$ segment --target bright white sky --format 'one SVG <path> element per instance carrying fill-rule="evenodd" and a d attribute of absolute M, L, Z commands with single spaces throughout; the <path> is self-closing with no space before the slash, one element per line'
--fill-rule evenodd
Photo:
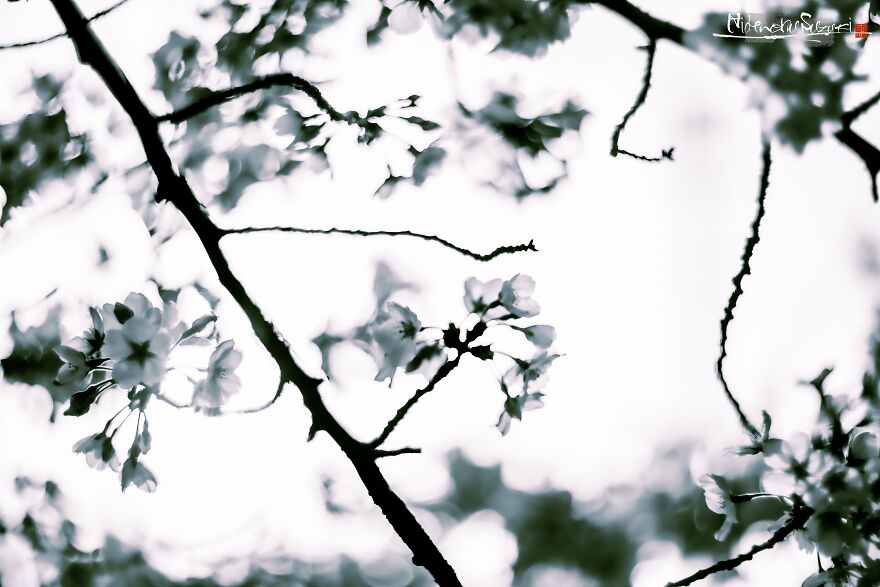
<path fill-rule="evenodd" d="M 557 326 L 560 359 L 553 367 L 545 409 L 530 413 L 502 439 L 493 426 L 502 405 L 490 371 L 477 364 L 463 368 L 423 401 L 392 439 L 392 446 L 423 446 L 424 455 L 389 459 L 383 467 L 395 488 L 410 501 L 438 500 L 449 487 L 443 455 L 456 446 L 481 465 L 502 462 L 505 481 L 519 488 L 561 487 L 584 499 L 601 497 L 610 485 L 649 479 L 655 454 L 685 441 L 696 445 L 692 474 L 723 471 L 732 464 L 721 450 L 743 440 L 714 374 L 720 318 L 754 212 L 760 162 L 760 119 L 746 85 L 679 47 L 659 45 L 649 101 L 627 127 L 621 143 L 643 152 L 675 145 L 676 162 L 653 165 L 608 156 L 611 133 L 637 92 L 643 72 L 642 36 L 623 21 L 599 8 L 582 11 L 571 40 L 538 61 L 488 54 L 489 44 L 454 42 L 455 63 L 427 26 L 408 36 L 389 32 L 380 48 L 364 51 L 362 32 L 379 8 L 368 2 L 319 39 L 310 59 L 290 61 L 288 69 L 325 84 L 326 97 L 340 110 L 369 108 L 414 93 L 422 94 L 425 117 L 447 118 L 456 90 L 468 106 L 481 107 L 495 89 L 516 89 L 537 114 L 574 96 L 590 111 L 579 136 L 556 145 L 571 156 L 571 177 L 550 196 L 518 204 L 471 181 L 460 157 L 419 190 L 402 190 L 386 202 L 371 198 L 394 154 L 344 144 L 331 153 L 336 175 L 302 175 L 252 190 L 221 225 L 278 224 L 419 230 L 439 234 L 478 251 L 534 239 L 541 253 L 507 256 L 483 265 L 427 243 L 390 239 L 276 235 L 239 236 L 224 243 L 233 267 L 309 368 L 317 373 L 319 356 L 308 340 L 328 326 L 349 328 L 370 316 L 373 264 L 383 259 L 421 290 L 399 297 L 429 325 L 461 320 L 462 281 L 471 274 L 484 279 L 526 273 L 535 276 L 542 321 Z M 172 574 L 206 573 L 220 556 L 280 552 L 316 560 L 341 552 L 369 561 L 390 547 L 404 555 L 403 548 L 369 502 L 348 464 L 325 436 L 305 444 L 308 420 L 294 389 L 261 415 L 207 419 L 157 403 L 149 408 L 155 449 L 144 459 L 160 480 L 157 494 L 119 493 L 116 476 L 91 470 L 69 450 L 74 441 L 100 428 L 116 408 L 106 401 L 95 416 L 48 425 L 49 397 L 34 389 L 3 384 L 0 404 L 0 503 L 11 503 L 9 479 L 21 474 L 57 480 L 65 492 L 74 518 L 94 530 L 94 548 L 105 530 L 148 548 L 154 563 Z M 810 145 L 802 156 L 776 145 L 762 238 L 730 333 L 728 378 L 752 419 L 766 408 L 783 434 L 802 428 L 813 418 L 814 400 L 798 383 L 833 364 L 832 389 L 841 392 L 858 390 L 880 287 L 862 268 L 866 252 L 876 245 L 880 210 L 870 202 L 868 177 L 859 160 L 832 139 Z M 69 183 L 49 186 L 33 210 L 24 210 L 0 232 L 0 317 L 17 308 L 24 323 L 39 323 L 46 308 L 35 303 L 57 285 L 62 300 L 85 305 L 121 299 L 154 272 L 170 286 L 198 277 L 216 282 L 193 236 L 182 233 L 157 256 L 120 180 L 111 182 L 96 196 L 80 196 L 73 207 L 51 213 L 72 195 Z M 152 87 L 151 54 L 174 28 L 194 33 L 196 3 L 133 1 L 96 25 L 97 32 L 156 113 L 168 108 Z M 356 435 L 372 436 L 422 380 L 402 377 L 391 390 L 371 382 L 375 367 L 367 356 L 350 348 L 335 355 L 339 384 L 321 387 L 332 409 Z M 428 515 L 423 520 L 469 585 L 508 586 L 517 547 L 497 516 L 480 514 L 446 535 Z M 76 63 L 70 42 L 62 40 L 32 50 L 0 52 L 0 123 L 12 120 L 29 106 L 16 98 L 33 72 L 68 72 Z M 276 375 L 235 306 L 224 299 L 219 328 L 245 352 L 238 408 L 258 404 L 274 394 Z M 789 546 L 759 557 L 728 585 L 793 584 L 804 577 L 813 560 Z M 0 44 L 39 37 L 61 30 L 48 1 L 0 5 Z M 633 579 L 636 586 L 663 584 L 686 571 L 674 545 L 649 545 Z M 645 8 L 685 26 L 695 26 L 705 10 L 743 9 L 739 2 L 678 2 L 645 4 Z M 136 142 L 107 141 L 94 149 L 124 167 L 142 158 Z M 353 516 L 331 517 L 322 509 L 321 476 L 336 479 L 335 498 L 356 511 Z M 87 313 L 65 315 L 63 326 L 72 337 L 86 325 Z M 876 142 L 880 112 L 871 112 L 857 127 Z M 75 82 L 103 93 L 92 73 L 77 67 Z M 99 242 L 112 254 L 109 268 L 94 270 Z M 880 44 L 869 42 L 860 67 L 878 63 Z M 850 106 L 877 89 L 865 83 L 846 97 Z M 98 12 L 106 3 L 81 0 L 84 13 Z M 75 123 L 90 130 L 107 122 L 78 118 Z M 213 41 L 219 32 L 199 28 L 198 34 Z M 0 357 L 11 343 L 2 335 Z"/>

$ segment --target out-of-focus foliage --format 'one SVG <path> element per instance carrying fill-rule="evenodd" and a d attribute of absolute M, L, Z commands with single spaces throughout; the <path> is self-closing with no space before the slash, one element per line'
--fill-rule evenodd
<path fill-rule="evenodd" d="M 262 11 L 251 3 L 223 0 L 217 8 L 203 13 L 204 18 L 215 16 L 220 12 L 226 12 L 226 19 L 231 30 L 222 36 L 215 45 L 218 59 L 217 66 L 230 73 L 233 80 L 240 80 L 252 74 L 253 62 L 265 56 L 276 58 L 288 50 L 296 49 L 308 52 L 310 38 L 341 18 L 348 3 L 344 0 L 275 0 L 267 11 Z M 254 11 L 261 11 L 255 23 L 252 18 Z"/>
<path fill-rule="evenodd" d="M 62 82 L 48 75 L 34 77 L 32 86 L 38 105 L 34 110 L 16 122 L 0 125 L 0 185 L 7 196 L 0 213 L 0 225 L 6 222 L 12 209 L 25 203 L 30 192 L 39 188 L 45 180 L 63 178 L 87 165 L 91 158 L 86 137 L 78 134 L 71 134 L 68 124 L 67 115 L 61 102 Z"/>
<path fill-rule="evenodd" d="M 0 582 L 15 587 L 17 578 L 36 572 L 42 587 L 287 587 L 373 587 L 384 584 L 392 584 L 399 587 L 421 587 L 430 584 L 424 575 L 414 573 L 405 559 L 389 557 L 371 565 L 361 566 L 346 557 L 316 564 L 280 556 L 262 560 L 239 560 L 217 561 L 215 576 L 197 577 L 182 580 L 169 577 L 153 566 L 142 551 L 124 543 L 110 534 L 101 547 L 94 550 L 82 550 L 79 539 L 80 526 L 68 519 L 63 494 L 53 481 L 40 482 L 21 477 L 16 480 L 17 497 L 28 506 L 22 514 L 14 515 L 0 505 L 0 549 L 8 548 L 14 543 L 27 548 L 29 554 L 12 564 L 0 568 Z M 238 569 L 242 563 L 247 567 L 244 580 L 220 579 L 228 567 Z M 389 582 L 382 581 L 383 576 L 394 578 Z M 22 557 L 21 548 L 14 550 Z"/>
<path fill-rule="evenodd" d="M 55 377 L 63 362 L 54 351 L 61 342 L 59 327 L 60 307 L 56 307 L 49 311 L 45 319 L 41 324 L 21 330 L 14 317 L 9 332 L 13 345 L 11 353 L 0 361 L 4 377 L 7 381 L 41 387 L 47 390 L 53 401 L 52 419 L 54 419 L 57 407 L 68 401 L 76 390 L 76 386 L 70 383 L 57 383 Z"/>
<path fill-rule="evenodd" d="M 468 29 L 476 29 L 481 36 L 497 40 L 496 49 L 534 57 L 543 54 L 550 45 L 558 41 L 563 41 L 570 36 L 573 12 L 572 6 L 579 3 L 571 0 L 444 0 L 405 0 L 384 4 L 375 23 L 367 32 L 367 42 L 372 45 L 380 41 L 382 33 L 390 26 L 400 32 L 408 32 L 419 27 L 410 22 L 419 15 L 436 25 L 438 31 L 444 38 L 453 38 Z"/>
<path fill-rule="evenodd" d="M 547 150 L 547 142 L 561 137 L 566 130 L 578 131 L 587 112 L 570 101 L 566 102 L 559 112 L 542 115 L 532 118 L 525 118 L 516 113 L 517 98 L 509 93 L 496 92 L 488 104 L 479 110 L 470 111 L 460 104 L 460 107 L 465 116 L 490 128 L 498 134 L 514 149 L 521 149 L 532 157 Z"/>
<path fill-rule="evenodd" d="M 540 568 L 557 567 L 572 570 L 607 587 L 630 585 L 630 575 L 638 559 L 638 547 L 646 540 L 668 540 L 676 543 L 686 556 L 727 556 L 742 534 L 741 528 L 719 543 L 713 539 L 716 516 L 704 509 L 702 492 L 690 480 L 686 470 L 687 451 L 679 449 L 662 456 L 656 464 L 656 469 L 674 472 L 669 479 L 652 487 L 613 487 L 605 497 L 595 502 L 579 503 L 569 492 L 554 490 L 532 493 L 511 489 L 503 483 L 499 467 L 478 467 L 457 454 L 452 455 L 449 468 L 455 488 L 443 501 L 428 508 L 459 521 L 479 511 L 490 510 L 502 515 L 508 530 L 517 538 L 518 554 L 514 567 L 517 585 L 528 585 Z M 750 503 L 744 514 L 749 523 L 774 520 L 782 509 L 778 505 Z M 757 483 L 757 470 L 749 470 L 736 482 L 745 487 Z"/>
<path fill-rule="evenodd" d="M 486 179 L 487 183 L 501 192 L 511 194 L 519 201 L 532 195 L 550 193 L 567 174 L 567 160 L 554 155 L 550 147 L 553 141 L 561 138 L 566 132 L 577 133 L 588 112 L 569 99 L 558 111 L 532 117 L 524 117 L 518 113 L 518 98 L 510 93 L 496 92 L 486 105 L 476 110 L 470 110 L 460 103 L 459 108 L 463 116 L 462 130 L 481 129 L 487 131 L 496 141 L 500 141 L 501 150 L 489 149 L 496 162 L 486 167 L 496 171 Z M 535 186 L 528 181 L 522 165 L 526 161 L 534 161 L 539 156 L 555 161 L 560 169 L 559 174 L 542 185 Z M 482 151 L 480 143 L 487 140 L 477 134 L 477 138 L 467 148 Z"/>
<path fill-rule="evenodd" d="M 570 35 L 570 7 L 574 2 L 567 0 L 450 0 L 447 4 L 447 12 L 443 29 L 450 37 L 468 26 L 476 26 L 484 37 L 492 33 L 498 37 L 497 48 L 527 55 L 534 56 L 542 52 L 552 43 L 567 39 Z"/>
<path fill-rule="evenodd" d="M 550 569 L 558 569 L 596 581 L 604 587 L 627 587 L 632 570 L 639 561 L 639 545 L 649 538 L 674 541 L 686 556 L 727 556 L 743 531 L 740 526 L 723 543 L 713 540 L 714 517 L 703 507 L 701 491 L 690 480 L 686 472 L 687 450 L 674 450 L 660 459 L 656 466 L 675 472 L 671 481 L 649 488 L 620 487 L 598 502 L 577 502 L 568 491 L 549 490 L 532 493 L 512 489 L 502 482 L 499 466 L 477 467 L 457 452 L 449 456 L 452 489 L 442 501 L 421 506 L 440 520 L 447 529 L 480 512 L 495 511 L 516 540 L 518 556 L 514 564 L 515 585 L 531 585 Z M 249 560 L 247 578 L 239 581 L 219 581 L 225 565 L 238 566 L 241 560 L 218 561 L 216 576 L 176 580 L 167 577 L 151 565 L 142 552 L 110 536 L 99 550 L 84 552 L 77 545 L 78 526 L 65 516 L 63 496 L 54 483 L 19 479 L 19 496 L 33 505 L 26 512 L 15 517 L 0 507 L 0 549 L 5 541 L 25 540 L 34 558 L 45 565 L 46 578 L 41 584 L 47 587 L 150 586 L 160 587 L 229 585 L 236 587 L 287 585 L 323 587 L 378 587 L 382 586 L 415 587 L 432 584 L 423 572 L 413 570 L 403 558 L 390 556 L 363 566 L 345 558 L 316 565 L 283 557 L 266 560 Z M 774 519 L 781 508 L 766 503 L 749 505 L 743 520 L 749 523 Z M 751 471 L 737 482 L 744 486 L 756 483 L 756 475 Z"/>
<path fill-rule="evenodd" d="M 844 108 L 843 101 L 845 88 L 851 83 L 864 78 L 853 73 L 864 42 L 848 44 L 841 35 L 829 38 L 813 37 L 809 41 L 789 42 L 746 42 L 741 39 L 714 37 L 712 33 L 727 33 L 728 14 L 711 13 L 706 16 L 703 26 L 689 35 L 688 42 L 701 53 L 708 54 L 728 70 L 744 79 L 750 80 L 757 102 L 779 112 L 775 114 L 775 130 L 780 140 L 801 152 L 807 143 L 822 136 L 824 124 L 839 125 Z M 786 8 L 785 14 L 796 21 L 802 13 L 808 13 L 824 22 L 846 22 L 866 6 L 865 0 L 811 0 L 798 6 Z M 778 105 L 771 103 L 771 99 L 776 99 Z"/>

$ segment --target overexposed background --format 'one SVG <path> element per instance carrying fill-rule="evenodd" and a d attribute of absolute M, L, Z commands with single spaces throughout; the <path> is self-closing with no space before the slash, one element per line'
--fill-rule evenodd
<path fill-rule="evenodd" d="M 493 427 L 502 406 L 491 371 L 468 363 L 422 401 L 392 437 L 391 446 L 423 446 L 424 453 L 382 462 L 394 488 L 413 503 L 439 500 L 449 488 L 445 456 L 454 447 L 479 464 L 501 463 L 505 483 L 527 490 L 558 486 L 585 500 L 601 498 L 614 485 L 649 482 L 657 453 L 683 443 L 694 444 L 693 477 L 732 466 L 722 450 L 744 440 L 715 376 L 720 319 L 754 213 L 760 170 L 761 119 L 747 85 L 679 46 L 659 44 L 650 96 L 620 140 L 632 150 L 652 152 L 674 145 L 676 161 L 652 165 L 608 155 L 611 134 L 641 86 L 644 36 L 626 22 L 599 8 L 583 10 L 570 39 L 536 60 L 491 52 L 491 42 L 441 42 L 427 25 L 406 36 L 389 31 L 380 45 L 365 51 L 363 32 L 375 19 L 379 4 L 363 3 L 315 41 L 313 55 L 284 64 L 286 69 L 322 84 L 326 97 L 340 110 L 363 110 L 414 93 L 422 95 L 425 117 L 444 121 L 456 100 L 478 109 L 497 88 L 520 93 L 533 114 L 557 108 L 570 96 L 590 110 L 579 135 L 563 138 L 556 147 L 570 157 L 570 176 L 552 194 L 518 203 L 473 181 L 480 153 L 459 153 L 421 188 L 400 190 L 387 201 L 372 197 L 395 153 L 342 141 L 329 153 L 335 174 L 303 174 L 253 187 L 229 215 L 214 211 L 221 226 L 279 224 L 413 230 L 436 234 L 478 251 L 534 239 L 540 252 L 505 256 L 484 265 L 429 243 L 339 236 L 255 235 L 230 237 L 223 244 L 234 269 L 310 371 L 319 373 L 320 356 L 309 340 L 329 326 L 344 330 L 370 317 L 373 268 L 380 259 L 420 289 L 399 296 L 426 324 L 439 325 L 462 318 L 463 280 L 472 275 L 485 279 L 527 273 L 536 279 L 541 321 L 557 327 L 560 358 L 553 367 L 544 410 L 528 413 L 503 439 Z M 224 556 L 283 552 L 316 562 L 343 553 L 362 561 L 405 549 L 370 502 L 349 465 L 325 435 L 305 443 L 309 420 L 293 387 L 266 413 L 209 419 L 155 402 L 149 409 L 155 447 L 146 460 L 161 482 L 156 494 L 120 493 L 115 475 L 90 469 L 69 447 L 116 411 L 107 401 L 95 415 L 48 424 L 49 395 L 29 386 L 2 384 L 0 391 L 0 481 L 22 475 L 59 481 L 74 519 L 93 531 L 94 548 L 108 531 L 145 548 L 152 563 L 173 576 L 207 575 Z M 878 305 L 878 277 L 865 270 L 880 224 L 863 164 L 832 138 L 809 145 L 802 156 L 776 144 L 762 237 L 730 333 L 727 379 L 753 420 L 768 409 L 781 436 L 806 427 L 814 419 L 815 398 L 797 384 L 833 364 L 832 392 L 858 391 Z M 194 236 L 183 230 L 157 254 L 121 180 L 111 179 L 96 195 L 62 180 L 48 186 L 0 230 L 0 315 L 6 322 L 14 309 L 22 325 L 41 323 L 48 305 L 39 300 L 57 286 L 56 298 L 82 311 L 63 313 L 63 328 L 72 337 L 87 325 L 85 306 L 120 300 L 154 274 L 170 287 L 199 278 L 222 292 Z M 154 113 L 169 107 L 153 88 L 152 54 L 175 28 L 212 42 L 220 35 L 196 18 L 198 3 L 134 0 L 93 26 Z M 358 436 L 370 438 L 423 380 L 399 376 L 392 389 L 372 381 L 375 367 L 367 355 L 348 347 L 333 355 L 339 381 L 321 387 L 333 412 Z M 498 517 L 480 513 L 445 535 L 428 513 L 420 516 L 467 585 L 508 586 L 517 544 Z M 71 43 L 64 39 L 37 48 L 0 52 L 0 123 L 13 121 L 33 105 L 19 98 L 35 72 L 70 75 L 77 86 L 106 96 L 108 114 L 117 108 L 92 71 L 78 65 Z M 232 407 L 255 406 L 273 395 L 277 373 L 232 301 L 223 296 L 219 328 L 244 351 L 243 388 Z M 812 567 L 812 558 L 787 544 L 741 568 L 742 576 L 726 585 L 796 584 Z M 48 1 L 0 4 L 0 44 L 28 40 L 62 30 Z M 665 584 L 701 561 L 684 562 L 673 544 L 650 545 L 632 579 L 636 586 Z M 705 11 L 742 10 L 744 3 L 676 1 L 644 7 L 687 28 L 697 25 Z M 92 146 L 97 156 L 124 168 L 144 158 L 136 139 L 122 141 L 106 135 Z M 323 477 L 334 478 L 334 497 L 355 512 L 343 517 L 326 514 L 322 486 Z M 108 125 L 84 108 L 70 112 L 74 126 L 92 132 Z M 875 109 L 856 125 L 869 139 L 880 141 L 880 113 Z M 868 83 L 853 86 L 845 102 L 851 107 L 877 89 Z M 868 42 L 861 65 L 879 62 L 880 44 Z M 87 15 L 106 7 L 104 1 L 80 0 Z M 110 262 L 95 269 L 99 245 L 109 250 Z M 12 347 L 6 334 L 0 336 L 0 357 Z"/>

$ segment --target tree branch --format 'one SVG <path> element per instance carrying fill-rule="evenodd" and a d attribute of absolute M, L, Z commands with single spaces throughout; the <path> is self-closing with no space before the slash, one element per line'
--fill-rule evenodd
<path fill-rule="evenodd" d="M 276 403 L 283 393 L 284 386 L 287 382 L 282 378 L 279 382 L 277 389 L 273 397 L 268 402 L 256 407 L 232 411 L 223 412 L 224 415 L 229 414 L 248 414 L 261 412 L 267 409 Z"/>
<path fill-rule="evenodd" d="M 298 76 L 288 73 L 277 73 L 258 78 L 245 84 L 213 92 L 190 104 L 172 112 L 156 117 L 157 122 L 168 122 L 179 124 L 218 105 L 253 92 L 279 86 L 290 87 L 300 91 L 310 97 L 320 109 L 326 113 L 334 121 L 356 124 L 361 120 L 355 112 L 342 113 L 335 109 L 324 97 L 320 90 L 312 83 Z"/>
<path fill-rule="evenodd" d="M 877 93 L 854 108 L 846 112 L 842 115 L 841 120 L 844 126 L 849 127 L 854 121 L 880 102 L 880 92 Z"/>
<path fill-rule="evenodd" d="M 384 450 L 376 449 L 373 454 L 375 458 L 382 458 L 396 456 L 404 454 L 418 454 L 422 452 L 420 448 L 408 447 L 403 447 L 403 448 L 391 450 Z"/>
<path fill-rule="evenodd" d="M 446 362 L 442 365 L 431 379 L 426 386 L 416 391 L 405 404 L 400 407 L 392 418 L 386 425 L 380 434 L 373 441 L 368 444 L 373 447 L 378 447 L 383 444 L 407 414 L 412 407 L 425 395 L 433 390 L 437 384 L 454 370 L 459 364 L 462 355 L 460 353 L 455 359 Z"/>
<path fill-rule="evenodd" d="M 732 558 L 714 564 L 678 581 L 668 583 L 665 587 L 684 587 L 717 573 L 734 569 L 743 563 L 752 559 L 756 554 L 772 548 L 783 541 L 793 532 L 802 529 L 813 514 L 813 510 L 807 507 L 799 507 L 793 511 L 791 520 L 774 532 L 768 540 L 754 546 L 747 552 Z"/>
<path fill-rule="evenodd" d="M 371 448 L 353 438 L 329 412 L 319 393 L 320 380 L 309 376 L 295 361 L 286 343 L 249 295 L 230 267 L 219 245 L 223 233 L 209 218 L 186 180 L 177 173 L 158 132 L 158 122 L 146 107 L 133 87 L 88 26 L 87 22 L 73 0 L 51 0 L 77 49 L 80 60 L 93 68 L 131 119 L 138 133 L 148 160 L 158 180 L 160 197 L 169 201 L 183 214 L 199 238 L 220 281 L 245 313 L 256 335 L 280 369 L 281 380 L 294 383 L 300 391 L 305 405 L 312 415 L 314 429 L 326 431 L 353 465 L 373 500 L 379 507 L 396 532 L 412 551 L 414 564 L 425 567 L 439 585 L 457 587 L 461 585 L 454 571 L 399 496 L 391 489 L 377 465 Z"/>
<path fill-rule="evenodd" d="M 636 154 L 623 149 L 619 148 L 619 139 L 621 134 L 629 120 L 638 110 L 645 103 L 650 86 L 651 79 L 656 49 L 656 40 L 651 38 L 648 45 L 644 48 L 647 53 L 646 66 L 641 88 L 633 104 L 624 116 L 620 124 L 618 124 L 612 136 L 611 156 L 615 157 L 619 154 L 626 155 L 639 160 L 651 162 L 657 162 L 667 159 L 672 160 L 672 148 L 661 151 L 661 157 L 652 157 Z"/>
<path fill-rule="evenodd" d="M 693 51 L 685 42 L 686 30 L 672 23 L 658 19 L 645 12 L 627 0 L 583 0 L 588 4 L 599 5 L 622 17 L 638 28 L 650 39 L 655 41 L 666 39 L 686 49 Z M 850 126 L 854 120 L 880 102 L 880 94 L 878 94 L 856 108 L 843 114 L 841 120 L 843 128 L 834 134 L 836 138 L 862 160 L 870 175 L 873 201 L 878 203 L 878 174 L 880 174 L 880 149 L 853 131 Z"/>
<path fill-rule="evenodd" d="M 678 45 L 684 45 L 685 30 L 677 25 L 659 19 L 652 16 L 626 0 L 589 0 L 588 3 L 599 5 L 621 16 L 642 30 L 649 39 L 656 41 L 663 39 L 667 39 Z"/>
<path fill-rule="evenodd" d="M 751 436 L 759 436 L 757 429 L 748 419 L 737 400 L 732 393 L 724 375 L 723 366 L 724 360 L 727 355 L 726 345 L 728 338 L 728 328 L 733 319 L 733 313 L 739 298 L 743 293 L 742 283 L 746 275 L 750 274 L 751 269 L 750 264 L 755 249 L 760 239 L 759 231 L 761 222 L 765 213 L 765 200 L 769 184 L 769 178 L 771 163 L 771 149 L 769 140 L 765 140 L 762 151 L 762 171 L 759 192 L 757 200 L 757 212 L 752 224 L 750 234 L 746 241 L 742 256 L 742 263 L 739 271 L 732 280 L 734 287 L 724 311 L 723 317 L 720 323 L 721 334 L 720 345 L 720 354 L 716 364 L 716 372 L 729 401 L 736 411 L 743 427 Z"/>
<path fill-rule="evenodd" d="M 500 246 L 488 253 L 484 254 L 478 253 L 457 245 L 439 236 L 422 234 L 407 230 L 392 231 L 388 230 L 369 231 L 357 229 L 342 229 L 338 228 L 318 229 L 276 226 L 277 227 L 253 227 L 222 229 L 222 236 L 233 234 L 244 234 L 266 232 L 285 232 L 303 234 L 317 234 L 322 235 L 339 234 L 364 237 L 381 236 L 393 237 L 398 236 L 406 236 L 438 243 L 463 255 L 481 261 L 488 261 L 504 254 L 528 251 L 537 251 L 533 241 L 525 244 Z"/>
<path fill-rule="evenodd" d="M 50 42 L 68 36 L 67 30 L 42 39 L 5 45 L 0 45 L 0 50 L 24 48 L 30 47 Z M 91 22 L 104 16 L 112 12 L 130 0 L 120 0 L 106 9 L 98 12 L 87 19 L 87 22 Z"/>
<path fill-rule="evenodd" d="M 873 96 L 851 110 L 844 113 L 841 119 L 843 127 L 835 133 L 835 137 L 854 152 L 863 162 L 870 176 L 873 201 L 878 203 L 878 174 L 880 174 L 880 150 L 851 129 L 851 125 L 861 116 L 880 102 L 880 91 Z"/>

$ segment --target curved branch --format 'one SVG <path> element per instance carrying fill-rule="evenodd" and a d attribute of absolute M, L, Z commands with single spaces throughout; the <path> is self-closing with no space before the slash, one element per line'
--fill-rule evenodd
<path fill-rule="evenodd" d="M 680 45 L 684 45 L 685 29 L 652 16 L 626 0 L 589 0 L 588 3 L 599 5 L 621 16 L 642 30 L 647 37 L 654 41 L 665 39 Z"/>
<path fill-rule="evenodd" d="M 198 237 L 220 281 L 246 315 L 256 335 L 278 366 L 282 381 L 294 383 L 300 391 L 303 400 L 313 419 L 312 429 L 325 431 L 340 448 L 352 464 L 374 502 L 413 554 L 413 563 L 425 567 L 439 585 L 457 587 L 462 586 L 454 571 L 403 501 L 390 487 L 381 472 L 369 447 L 353 438 L 331 414 L 324 403 L 319 391 L 321 380 L 309 376 L 295 360 L 286 343 L 250 296 L 231 268 L 219 244 L 222 232 L 207 215 L 185 178 L 177 174 L 172 161 L 159 134 L 158 122 L 144 104 L 137 92 L 90 29 L 86 20 L 73 0 L 51 0 L 76 47 L 80 61 L 93 68 L 128 115 L 136 128 L 148 160 L 158 180 L 160 197 L 169 201 L 182 213 Z"/>
<path fill-rule="evenodd" d="M 639 160 L 650 162 L 658 162 L 666 159 L 671 160 L 673 149 L 666 149 L 661 152 L 661 156 L 657 157 L 652 157 L 636 154 L 626 150 L 619 148 L 619 139 L 622 132 L 626 126 L 629 120 L 639 109 L 645 103 L 650 86 L 655 55 L 656 53 L 656 40 L 650 37 L 649 44 L 644 48 L 647 53 L 646 65 L 641 88 L 631 108 L 627 111 L 622 120 L 616 127 L 612 136 L 612 142 L 610 154 L 615 157 L 619 154 L 626 155 Z"/>
<path fill-rule="evenodd" d="M 666 587 L 684 587 L 717 573 L 734 569 L 743 563 L 752 559 L 757 554 L 771 548 L 784 541 L 792 532 L 803 529 L 813 512 L 810 508 L 802 507 L 793 512 L 791 520 L 774 532 L 768 540 L 754 546 L 747 552 L 732 558 L 714 564 L 678 581 L 667 583 Z"/>
<path fill-rule="evenodd" d="M 751 270 L 750 263 L 757 245 L 760 240 L 760 225 L 765 213 L 765 200 L 769 184 L 769 178 L 771 163 L 771 149 L 769 140 L 765 140 L 762 151 L 762 171 L 759 192 L 757 200 L 757 212 L 751 226 L 751 232 L 745 243 L 740 270 L 734 277 L 732 281 L 734 289 L 724 310 L 724 314 L 720 324 L 721 333 L 720 344 L 720 354 L 716 364 L 716 372 L 729 401 L 736 411 L 742 426 L 751 436 L 760 437 L 757 429 L 748 419 L 737 400 L 732 393 L 724 375 L 723 366 L 727 353 L 728 328 L 733 319 L 733 312 L 740 297 L 744 292 L 742 285 L 745 276 L 749 274 Z"/>
<path fill-rule="evenodd" d="M 266 232 L 285 232 L 303 234 L 317 234 L 322 235 L 339 234 L 364 237 L 381 236 L 393 237 L 398 236 L 406 236 L 438 243 L 463 255 L 481 261 L 488 261 L 504 254 L 529 251 L 538 252 L 532 240 L 526 244 L 500 246 L 488 253 L 482 254 L 457 245 L 439 236 L 419 233 L 408 230 L 400 230 L 396 231 L 386 230 L 366 231 L 368 230 L 335 228 L 323 229 L 317 229 L 277 226 L 275 227 L 251 227 L 227 229 L 221 229 L 223 236 L 231 234 L 244 234 Z"/>
<path fill-rule="evenodd" d="M 312 99 L 319 108 L 335 121 L 355 124 L 359 122 L 359 118 L 355 112 L 342 113 L 335 109 L 324 97 L 320 90 L 314 84 L 303 78 L 289 73 L 278 73 L 262 77 L 245 84 L 213 92 L 200 99 L 179 109 L 154 118 L 159 122 L 181 123 L 218 105 L 253 92 L 274 87 L 290 87 L 304 93 Z"/>
<path fill-rule="evenodd" d="M 622 17 L 638 28 L 650 39 L 654 41 L 665 39 L 688 50 L 693 51 L 685 42 L 687 31 L 677 25 L 659 19 L 645 12 L 627 0 L 583 0 L 588 4 L 599 5 Z M 865 139 L 850 128 L 853 121 L 880 102 L 880 92 L 861 105 L 841 116 L 842 129 L 835 133 L 835 137 L 861 159 L 870 175 L 872 196 L 874 202 L 880 201 L 880 194 L 878 188 L 878 175 L 880 175 L 880 149 Z M 631 152 L 625 154 L 635 156 Z"/>
<path fill-rule="evenodd" d="M 412 407 L 425 395 L 433 390 L 437 384 L 454 370 L 459 364 L 462 355 L 460 353 L 454 360 L 445 362 L 438 370 L 426 386 L 416 391 L 405 404 L 400 407 L 392 418 L 386 425 L 380 434 L 369 444 L 373 447 L 378 447 L 382 445 L 404 418 Z"/>
<path fill-rule="evenodd" d="M 0 45 L 0 50 L 25 48 L 47 43 L 68 36 L 67 30 L 42 39 L 5 45 Z M 98 12 L 87 19 L 87 22 L 91 22 L 104 16 L 112 12 L 130 0 L 120 0 L 106 9 Z"/>
<path fill-rule="evenodd" d="M 232 411 L 223 412 L 223 415 L 230 414 L 248 414 L 261 412 L 267 409 L 276 403 L 283 393 L 283 388 L 287 382 L 282 378 L 279 382 L 276 392 L 272 398 L 268 402 L 256 407 Z"/>

